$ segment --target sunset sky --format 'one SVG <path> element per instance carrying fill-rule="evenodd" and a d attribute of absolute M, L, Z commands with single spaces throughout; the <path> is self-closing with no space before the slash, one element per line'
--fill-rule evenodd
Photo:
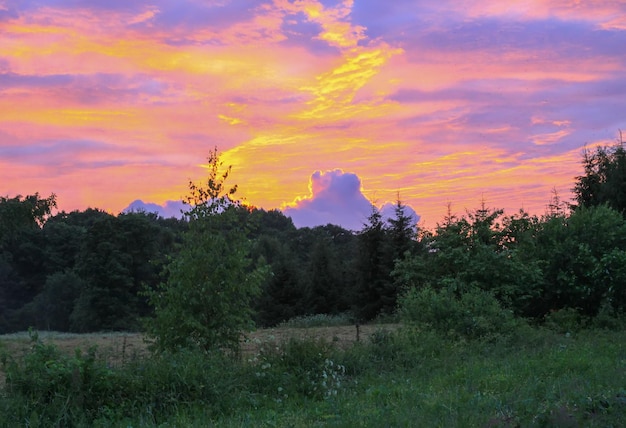
<path fill-rule="evenodd" d="M 367 216 L 369 202 L 380 206 L 399 197 L 419 214 L 425 228 L 443 220 L 449 202 L 457 215 L 485 204 L 512 214 L 521 209 L 542 215 L 554 189 L 567 201 L 576 175 L 583 174 L 580 162 L 584 145 L 613 144 L 626 126 L 626 5 L 625 1 L 524 0 L 351 1 L 279 0 L 160 0 L 148 1 L 92 0 L 0 0 L 0 196 L 56 193 L 60 211 L 98 207 L 117 214 L 135 200 L 164 205 L 186 195 L 188 181 L 204 177 L 203 162 L 216 145 L 247 203 L 267 209 L 282 208 L 300 225 L 333 222 L 353 227 L 355 215 Z"/>

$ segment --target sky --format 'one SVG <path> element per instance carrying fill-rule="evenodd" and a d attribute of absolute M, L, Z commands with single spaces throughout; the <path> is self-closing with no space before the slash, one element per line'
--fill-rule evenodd
<path fill-rule="evenodd" d="M 582 174 L 582 148 L 614 143 L 626 123 L 626 1 L 559 0 L 426 0 L 344 0 L 170 0 L 138 1 L 102 0 L 0 0 L 0 196 L 56 193 L 59 210 L 69 211 L 97 207 L 116 214 L 130 205 L 171 208 L 187 194 L 188 182 L 206 177 L 205 162 L 211 150 L 217 146 L 225 165 L 232 165 L 231 179 L 247 203 L 266 209 L 282 209 L 299 226 L 332 223 L 358 229 L 374 205 L 380 207 L 401 199 L 425 228 L 433 228 L 450 211 L 460 215 L 484 205 L 513 214 L 522 209 L 541 216 L 555 191 L 565 200 L 570 200 L 575 177 Z"/>

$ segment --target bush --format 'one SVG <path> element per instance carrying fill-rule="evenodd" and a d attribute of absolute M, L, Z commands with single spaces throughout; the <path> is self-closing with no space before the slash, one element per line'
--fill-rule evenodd
<path fill-rule="evenodd" d="M 588 325 L 589 321 L 587 317 L 582 316 L 578 310 L 571 308 L 565 308 L 553 311 L 546 315 L 544 319 L 544 326 L 558 333 L 571 333 L 579 331 Z"/>
<path fill-rule="evenodd" d="M 196 403 L 202 403 L 207 413 L 219 414 L 228 413 L 241 404 L 240 399 L 246 397 L 247 385 L 243 378 L 244 372 L 241 367 L 239 361 L 225 356 L 219 352 L 206 353 L 198 350 L 183 349 L 172 353 L 166 352 L 144 359 L 136 360 L 119 370 L 118 387 L 123 393 L 123 401 L 129 403 L 133 402 L 141 403 L 140 407 L 156 417 L 162 417 L 174 412 L 180 407 L 190 406 Z"/>
<path fill-rule="evenodd" d="M 262 347 L 258 356 L 253 360 L 254 378 L 257 391 L 278 401 L 291 397 L 292 398 L 300 397 L 318 399 L 334 397 L 341 390 L 343 380 L 346 370 L 344 365 L 338 363 L 334 357 L 335 351 L 332 345 L 322 340 L 304 339 L 292 339 L 282 344 L 267 344 Z"/>
<path fill-rule="evenodd" d="M 402 319 L 407 325 L 412 325 L 425 329 L 431 329 L 441 334 L 470 339 L 493 339 L 497 336 L 511 333 L 516 324 L 513 314 L 508 310 L 503 309 L 497 299 L 489 292 L 475 288 L 471 288 L 458 296 L 452 291 L 447 288 L 436 290 L 428 286 L 420 289 L 411 288 L 400 298 L 399 312 Z"/>
<path fill-rule="evenodd" d="M 595 328 L 617 331 L 624 330 L 626 326 L 626 318 L 623 311 L 616 311 L 610 304 L 606 303 L 600 307 L 597 315 L 591 320 L 591 326 Z"/>
<path fill-rule="evenodd" d="M 92 348 L 84 354 L 77 350 L 74 357 L 63 356 L 55 346 L 42 343 L 36 332 L 29 332 L 32 343 L 31 350 L 19 362 L 7 355 L 3 356 L 3 367 L 6 374 L 6 395 L 16 402 L 22 403 L 21 410 L 27 412 L 27 416 L 43 425 L 73 425 L 78 420 L 84 421 L 84 417 L 91 417 L 96 415 L 111 402 L 115 393 L 113 372 L 103 363 L 96 361 L 96 349 Z M 16 413 L 15 418 L 20 418 Z"/>
<path fill-rule="evenodd" d="M 108 367 L 105 361 L 98 358 L 96 348 L 91 348 L 86 354 L 77 350 L 74 357 L 64 356 L 56 346 L 42 343 L 36 333 L 31 333 L 32 348 L 24 357 L 18 360 L 5 355 L 2 360 L 6 378 L 6 384 L 0 407 L 0 415 L 4 408 L 20 409 L 6 414 L 4 419 L 0 416 L 0 426 L 19 426 L 27 419 L 29 425 L 52 426 L 90 426 L 100 424 L 107 427 L 113 421 L 138 417 L 152 425 L 156 425 L 181 409 L 201 403 L 207 414 L 226 414 L 247 404 L 249 383 L 243 376 L 245 372 L 238 361 L 227 358 L 220 352 L 211 353 L 184 350 L 174 353 L 165 352 L 146 359 L 137 358 L 119 368 Z"/>
<path fill-rule="evenodd" d="M 422 362 L 426 355 L 432 356 L 428 350 L 430 342 L 425 333 L 409 328 L 402 328 L 398 330 L 392 331 L 383 329 L 379 329 L 370 337 L 370 341 L 368 345 L 369 356 L 369 360 L 378 371 L 392 371 L 399 367 L 407 369 L 415 368 Z"/>

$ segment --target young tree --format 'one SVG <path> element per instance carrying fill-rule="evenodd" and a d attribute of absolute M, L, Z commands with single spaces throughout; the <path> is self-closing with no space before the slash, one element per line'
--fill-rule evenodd
<path fill-rule="evenodd" d="M 189 221 L 189 228 L 183 238 L 183 245 L 178 255 L 172 259 L 167 268 L 168 277 L 166 282 L 158 286 L 156 290 L 146 292 L 150 304 L 154 307 L 155 317 L 147 321 L 148 335 L 154 339 L 155 351 L 175 351 L 182 348 L 196 347 L 205 351 L 216 350 L 229 350 L 235 353 L 239 351 L 241 334 L 253 327 L 251 301 L 260 292 L 260 285 L 266 272 L 265 267 L 255 267 L 249 257 L 250 242 L 246 235 L 245 225 L 241 224 L 237 211 L 242 208 L 240 202 L 233 199 L 237 187 L 226 188 L 226 181 L 230 173 L 230 167 L 224 170 L 216 148 L 208 156 L 208 178 L 205 184 L 199 185 L 189 182 L 190 194 L 187 199 L 190 208 L 186 215 Z"/>

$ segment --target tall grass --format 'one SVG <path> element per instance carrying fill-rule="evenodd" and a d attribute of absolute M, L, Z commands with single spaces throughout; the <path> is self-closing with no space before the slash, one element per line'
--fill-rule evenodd
<path fill-rule="evenodd" d="M 219 355 L 190 351 L 134 358 L 119 366 L 108 366 L 95 349 L 66 356 L 34 335 L 31 351 L 23 357 L 3 356 L 3 370 L 7 378 L 0 397 L 0 426 L 268 426 L 422 426 L 461 427 L 623 426 L 626 413 L 626 332 L 591 329 L 565 334 L 546 329 L 518 326 L 514 332 L 482 340 L 447 335 L 414 327 L 376 333 L 367 341 L 342 350 L 323 340 L 292 340 L 282 343 L 267 342 L 242 362 Z"/>

